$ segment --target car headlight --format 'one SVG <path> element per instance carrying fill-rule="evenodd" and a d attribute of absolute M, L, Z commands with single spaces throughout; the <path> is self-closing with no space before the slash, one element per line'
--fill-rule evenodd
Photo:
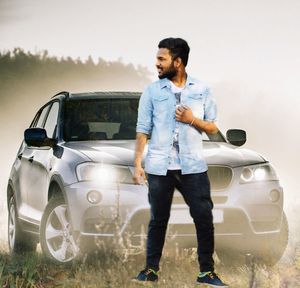
<path fill-rule="evenodd" d="M 255 165 L 244 167 L 241 173 L 240 178 L 240 183 L 246 183 L 264 181 L 269 181 L 278 180 L 278 178 L 275 171 L 271 165 L 269 164 L 262 164 L 258 165 Z"/>
<path fill-rule="evenodd" d="M 95 181 L 103 183 L 119 183 L 134 184 L 130 170 L 127 166 L 114 165 L 110 165 L 99 163 L 86 162 L 79 164 L 76 168 L 76 172 L 78 181 Z"/>

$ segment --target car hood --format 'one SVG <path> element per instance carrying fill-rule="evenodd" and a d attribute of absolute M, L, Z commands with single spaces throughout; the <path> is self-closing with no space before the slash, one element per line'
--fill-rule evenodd
<path fill-rule="evenodd" d="M 126 165 L 133 166 L 134 157 L 135 141 L 133 140 L 114 140 L 112 141 L 91 141 L 71 142 L 65 143 L 65 147 L 77 150 L 87 156 L 91 161 L 100 162 L 118 165 Z M 266 160 L 256 152 L 246 149 L 237 147 L 227 143 L 213 142 L 204 142 L 204 155 L 208 165 L 223 165 L 233 167 L 267 162 Z"/>

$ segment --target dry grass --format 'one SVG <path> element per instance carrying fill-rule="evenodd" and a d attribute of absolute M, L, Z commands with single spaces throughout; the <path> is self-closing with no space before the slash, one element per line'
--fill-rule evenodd
<path fill-rule="evenodd" d="M 79 260 L 71 266 L 56 265 L 50 262 L 38 253 L 31 254 L 20 256 L 11 256 L 2 249 L 0 256 L 0 287 L 32 288 L 49 287 L 83 287 L 87 288 L 116 287 L 140 287 L 129 280 L 144 266 L 144 255 L 142 254 L 127 257 L 122 249 L 117 251 L 111 249 L 101 250 Z M 241 288 L 248 287 L 252 277 L 252 287 L 267 288 L 300 287 L 300 250 L 290 247 L 281 261 L 275 267 L 257 266 L 254 267 L 254 275 L 250 267 L 245 265 L 235 268 L 225 267 L 216 260 L 216 270 L 231 287 Z M 161 263 L 160 280 L 157 284 L 151 285 L 146 285 L 146 287 L 165 287 L 174 288 L 195 287 L 195 279 L 198 272 L 196 254 L 194 250 L 181 250 L 174 253 L 165 252 Z"/>
<path fill-rule="evenodd" d="M 141 286 L 131 282 L 131 278 L 135 276 L 139 270 L 143 269 L 145 260 L 144 251 L 136 255 L 129 254 L 123 249 L 108 248 L 107 245 L 87 257 L 83 257 L 71 266 L 56 265 L 43 257 L 39 252 L 25 255 L 9 255 L 7 251 L 6 237 L 1 236 L 3 240 L 0 240 L 0 287 L 19 288 L 35 288 L 50 287 L 99 288 L 104 287 L 106 288 L 137 287 Z M 273 267 L 259 266 L 254 266 L 254 270 L 245 264 L 234 268 L 230 267 L 226 267 L 216 259 L 216 270 L 223 280 L 233 288 L 295 288 L 300 287 L 300 240 L 298 229 L 293 229 L 294 232 L 289 245 L 284 256 L 278 264 Z M 156 284 L 143 286 L 148 287 L 180 288 L 195 287 L 195 281 L 198 270 L 198 264 L 195 250 L 183 250 L 173 249 L 173 251 L 165 250 L 161 263 L 161 269 L 159 275 L 159 282 Z M 2 223 L 4 234 L 6 235 L 7 223 Z"/>
<path fill-rule="evenodd" d="M 6 240 L 0 240 L 0 287 L 19 288 L 65 287 L 84 288 L 102 288 L 141 287 L 131 282 L 131 278 L 135 276 L 139 270 L 143 269 L 145 260 L 144 251 L 136 255 L 129 254 L 123 249 L 107 248 L 109 247 L 101 245 L 101 249 L 88 256 L 83 257 L 71 266 L 56 265 L 43 257 L 39 252 L 25 255 L 8 255 Z M 216 271 L 222 278 L 227 283 L 233 288 L 295 288 L 300 287 L 300 240 L 300 236 L 298 232 L 294 232 L 292 236 L 293 241 L 291 241 L 283 257 L 279 263 L 273 267 L 259 266 L 254 265 L 254 269 L 245 264 L 238 267 L 226 267 L 216 258 Z M 174 249 L 171 251 L 165 249 L 161 264 L 158 283 L 153 285 L 147 285 L 142 287 L 186 288 L 191 287 L 195 287 L 195 281 L 198 271 L 198 267 L 196 251 L 191 249 L 185 250 Z M 6 228 L 0 231 L 6 231 Z"/>

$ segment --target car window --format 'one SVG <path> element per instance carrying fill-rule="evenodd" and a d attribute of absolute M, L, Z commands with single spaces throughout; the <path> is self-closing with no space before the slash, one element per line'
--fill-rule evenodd
<path fill-rule="evenodd" d="M 121 139 L 135 139 L 136 133 L 136 126 L 138 102 L 137 98 L 126 99 L 112 98 L 114 99 L 73 100 L 67 101 L 65 106 L 64 133 L 64 139 L 67 141 L 102 140 Z"/>
<path fill-rule="evenodd" d="M 33 127 L 42 128 L 43 126 L 43 122 L 44 124 L 45 117 L 47 114 L 48 110 L 50 106 L 51 105 L 47 105 L 39 114 L 37 118 L 39 118 L 34 120 L 35 123 L 33 123 Z"/>
<path fill-rule="evenodd" d="M 54 138 L 55 136 L 55 131 L 57 126 L 57 122 L 59 109 L 59 104 L 58 102 L 54 102 L 52 105 L 47 117 L 44 128 L 46 130 L 48 138 Z"/>

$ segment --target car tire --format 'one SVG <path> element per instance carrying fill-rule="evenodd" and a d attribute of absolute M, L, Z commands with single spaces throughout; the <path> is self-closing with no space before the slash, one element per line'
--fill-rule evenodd
<path fill-rule="evenodd" d="M 36 251 L 37 243 L 36 239 L 31 235 L 27 232 L 23 231 L 21 226 L 19 222 L 16 203 L 14 196 L 13 196 L 9 199 L 8 206 L 8 241 L 9 251 L 12 253 L 21 254 L 27 252 L 32 252 Z"/>
<path fill-rule="evenodd" d="M 73 232 L 68 210 L 67 206 L 63 197 L 59 196 L 53 196 L 50 200 L 47 205 L 43 214 L 41 223 L 40 232 L 40 242 L 42 250 L 45 256 L 52 260 L 56 263 L 67 264 L 72 263 L 75 258 L 79 255 L 79 247 L 77 244 L 77 238 L 74 232 Z"/>
<path fill-rule="evenodd" d="M 238 250 L 234 249 L 221 249 L 217 250 L 217 254 L 219 259 L 224 265 L 229 266 L 238 266 L 242 265 L 246 263 L 247 254 L 250 254 L 253 258 L 256 264 L 261 264 L 269 266 L 274 266 L 281 258 L 287 246 L 288 242 L 288 233 L 289 235 L 288 222 L 285 213 L 283 213 L 281 227 L 280 232 L 276 235 L 268 235 L 257 238 L 250 238 L 248 242 L 251 247 L 248 251 L 243 253 Z"/>

